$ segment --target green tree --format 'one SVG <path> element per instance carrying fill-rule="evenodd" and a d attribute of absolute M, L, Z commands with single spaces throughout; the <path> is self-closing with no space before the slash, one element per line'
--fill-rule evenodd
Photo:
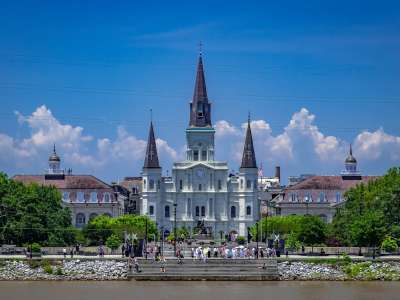
<path fill-rule="evenodd" d="M 106 246 L 110 248 L 111 248 L 112 252 L 113 251 L 117 249 L 118 249 L 121 244 L 121 239 L 117 234 L 113 234 L 109 236 L 106 241 Z"/>
<path fill-rule="evenodd" d="M 90 245 L 99 245 L 104 243 L 108 238 L 108 237 L 112 235 L 113 231 L 112 219 L 108 216 L 104 215 L 99 215 L 89 221 L 89 222 L 83 229 L 83 233 Z"/>
<path fill-rule="evenodd" d="M 0 243 L 16 243 L 20 245 L 28 243 L 38 242 L 43 245 L 54 245 L 61 246 L 74 243 L 75 239 L 74 230 L 71 224 L 71 215 L 69 209 L 63 208 L 61 200 L 61 195 L 55 187 L 40 186 L 36 184 L 25 184 L 10 179 L 4 174 L 0 172 Z"/>
<path fill-rule="evenodd" d="M 390 235 L 396 238 L 400 233 L 400 167 L 390 169 L 383 177 L 371 181 L 366 184 L 360 184 L 346 192 L 345 197 L 347 199 L 343 207 L 338 209 L 333 221 L 333 231 L 340 242 L 346 245 L 352 245 L 367 246 L 372 243 L 379 245 L 385 235 Z M 382 236 L 369 239 L 361 237 L 366 234 L 371 231 Z M 368 223 L 380 217 L 382 218 L 376 225 Z M 362 227 L 363 222 L 367 222 L 366 227 Z M 371 211 L 378 216 L 371 215 Z"/>
<path fill-rule="evenodd" d="M 370 211 L 365 213 L 360 216 L 355 216 L 353 221 L 350 227 L 350 236 L 352 244 L 359 247 L 364 246 L 376 246 L 380 245 L 385 235 L 386 230 L 384 222 L 384 217 L 382 212 L 376 211 Z"/>
<path fill-rule="evenodd" d="M 297 234 L 298 240 L 306 245 L 310 246 L 314 246 L 325 242 L 326 234 L 327 230 L 326 225 L 319 217 L 315 216 L 305 216 L 300 220 L 299 227 Z"/>

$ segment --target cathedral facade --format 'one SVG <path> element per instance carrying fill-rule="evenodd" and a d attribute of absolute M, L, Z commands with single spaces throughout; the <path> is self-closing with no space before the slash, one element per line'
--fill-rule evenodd
<path fill-rule="evenodd" d="M 200 226 L 210 234 L 217 237 L 223 234 L 232 234 L 246 235 L 248 227 L 252 226 L 259 219 L 260 211 L 257 193 L 257 186 L 258 172 L 249 118 L 244 144 L 242 160 L 239 172 L 231 175 L 226 162 L 215 160 L 215 130 L 212 125 L 211 112 L 212 107 L 207 95 L 207 93 L 201 53 L 198 62 L 194 93 L 189 112 L 189 125 L 186 130 L 186 159 L 173 164 L 171 176 L 162 177 L 162 169 L 158 157 L 153 123 L 151 121 L 144 165 L 142 171 L 142 188 L 140 213 L 147 215 L 155 221 L 159 228 L 172 232 L 175 220 L 178 228 L 183 226 L 191 230 Z"/>

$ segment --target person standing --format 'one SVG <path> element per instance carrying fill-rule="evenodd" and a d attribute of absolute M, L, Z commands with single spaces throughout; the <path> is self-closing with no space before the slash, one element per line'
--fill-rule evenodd
<path fill-rule="evenodd" d="M 125 253 L 125 244 L 122 244 L 121 251 L 122 259 L 124 257 Z"/>
<path fill-rule="evenodd" d="M 63 248 L 63 252 L 64 260 L 66 258 L 67 252 L 66 248 Z"/>
<path fill-rule="evenodd" d="M 74 252 L 73 248 L 71 248 L 70 251 L 70 256 L 72 260 L 74 253 Z"/>

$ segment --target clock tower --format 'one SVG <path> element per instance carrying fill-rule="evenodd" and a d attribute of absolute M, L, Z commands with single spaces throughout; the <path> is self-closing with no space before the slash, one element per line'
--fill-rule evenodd
<path fill-rule="evenodd" d="M 186 154 L 186 159 L 193 162 L 200 161 L 214 161 L 214 140 L 215 130 L 212 126 L 211 119 L 211 104 L 208 99 L 203 66 L 202 55 L 200 54 L 198 62 L 195 86 L 193 98 L 190 104 L 190 117 L 189 126 L 186 130 L 187 149 Z"/>

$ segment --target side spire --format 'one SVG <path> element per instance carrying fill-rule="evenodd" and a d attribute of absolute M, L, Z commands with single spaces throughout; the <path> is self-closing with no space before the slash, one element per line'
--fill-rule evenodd
<path fill-rule="evenodd" d="M 202 53 L 200 49 L 197 70 L 195 85 L 193 98 L 190 104 L 190 120 L 189 127 L 211 127 L 211 106 L 208 100 L 203 65 Z"/>
<path fill-rule="evenodd" d="M 248 121 L 244 147 L 242 159 L 241 168 L 257 168 L 255 153 L 254 149 L 252 136 L 250 122 L 250 114 L 249 112 Z"/>
<path fill-rule="evenodd" d="M 143 168 L 160 168 L 159 163 L 155 138 L 152 120 L 150 123 L 150 127 L 147 145 L 145 159 Z"/>

